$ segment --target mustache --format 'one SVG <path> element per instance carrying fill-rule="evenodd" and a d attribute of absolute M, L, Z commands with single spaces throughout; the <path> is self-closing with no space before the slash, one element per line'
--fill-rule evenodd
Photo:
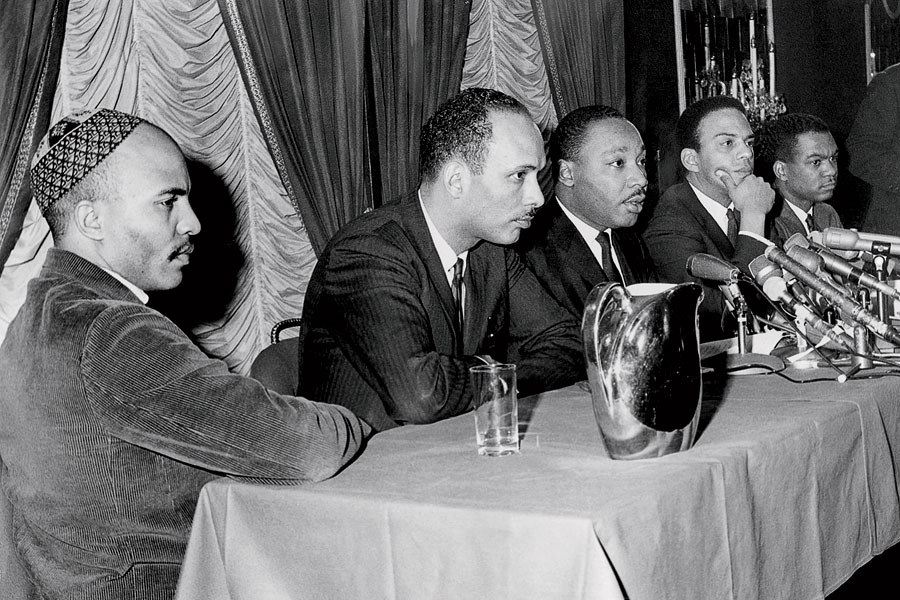
<path fill-rule="evenodd" d="M 646 195 L 647 187 L 642 187 L 631 194 L 626 200 L 626 202 L 630 201 L 637 198 L 641 198 L 643 199 Z"/>
<path fill-rule="evenodd" d="M 190 240 L 178 246 L 178 247 L 170 253 L 169 257 L 170 261 L 180 255 L 185 254 L 190 255 L 194 250 L 194 244 Z"/>

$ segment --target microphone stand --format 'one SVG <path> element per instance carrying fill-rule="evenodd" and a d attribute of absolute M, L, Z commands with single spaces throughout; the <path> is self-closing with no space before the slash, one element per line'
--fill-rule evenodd
<path fill-rule="evenodd" d="M 879 290 L 876 290 L 877 312 L 879 317 L 882 321 L 887 322 L 891 311 L 889 311 L 889 303 L 890 299 L 883 293 Z M 887 262 L 887 258 L 884 254 L 878 253 L 873 255 L 873 263 L 875 267 L 875 274 L 877 279 L 882 282 L 887 282 L 887 273 L 886 268 Z"/>
<path fill-rule="evenodd" d="M 726 371 L 735 374 L 755 374 L 782 371 L 785 367 L 784 361 L 778 357 L 759 353 L 747 352 L 747 329 L 749 309 L 742 293 L 733 294 L 734 313 L 737 321 L 737 354 L 728 354 L 726 358 Z"/>
<path fill-rule="evenodd" d="M 851 365 L 859 370 L 864 369 L 870 369 L 874 368 L 874 364 L 871 358 L 871 345 L 872 335 L 866 327 L 860 323 L 855 323 L 853 329 L 853 334 L 855 346 L 853 355 L 851 355 Z M 870 289 L 861 286 L 857 291 L 858 301 L 862 306 L 869 306 L 871 302 L 870 293 Z M 879 305 L 880 303 L 881 293 L 876 291 L 879 295 Z"/>

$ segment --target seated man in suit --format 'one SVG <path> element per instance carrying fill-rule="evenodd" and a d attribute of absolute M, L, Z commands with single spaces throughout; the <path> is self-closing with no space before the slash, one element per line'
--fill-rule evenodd
<path fill-rule="evenodd" d="M 576 109 L 563 118 L 551 138 L 550 151 L 555 177 L 555 198 L 539 211 L 530 229 L 525 232 L 519 244 L 527 263 L 547 290 L 579 321 L 582 317 L 586 298 L 596 284 L 617 281 L 625 285 L 656 280 L 649 254 L 639 235 L 630 229 L 636 222 L 642 209 L 647 185 L 645 149 L 639 132 L 620 112 L 608 106 L 595 105 Z"/>
<path fill-rule="evenodd" d="M 429 423 L 470 410 L 474 404 L 468 371 L 471 366 L 492 361 L 515 361 L 520 394 L 527 394 L 572 383 L 584 377 L 584 361 L 578 323 L 547 294 L 511 247 L 544 201 L 537 177 L 545 162 L 542 138 L 527 110 L 517 100 L 494 90 L 470 88 L 443 104 L 422 129 L 420 183 L 416 193 L 397 204 L 388 205 L 364 215 L 342 228 L 327 245 L 314 271 L 306 294 L 300 338 L 300 389 L 316 399 L 346 405 L 378 431 L 409 423 Z"/>
<path fill-rule="evenodd" d="M 746 271 L 752 259 L 764 253 L 768 242 L 765 238 L 766 217 L 774 202 L 774 190 L 761 178 L 754 176 L 753 134 L 741 103 L 732 97 L 718 96 L 701 99 L 689 106 L 678 119 L 675 133 L 686 181 L 672 186 L 662 195 L 643 235 L 661 281 L 678 282 L 697 280 L 686 271 L 687 259 L 696 253 L 706 253 L 731 263 Z M 700 281 L 704 288 L 704 299 L 700 309 L 700 333 L 702 342 L 732 336 L 733 325 L 728 318 L 726 297 L 715 282 Z"/>
<path fill-rule="evenodd" d="M 769 231 L 770 239 L 780 247 L 792 235 L 799 233 L 806 237 L 813 231 L 821 231 L 827 227 L 842 227 L 841 221 L 835 209 L 825 202 L 833 197 L 838 175 L 838 148 L 833 137 L 826 124 L 820 119 L 812 115 L 798 113 L 783 115 L 765 122 L 759 131 L 756 144 L 759 170 L 764 178 L 771 181 L 777 193 L 775 205 L 769 216 L 771 220 Z"/>

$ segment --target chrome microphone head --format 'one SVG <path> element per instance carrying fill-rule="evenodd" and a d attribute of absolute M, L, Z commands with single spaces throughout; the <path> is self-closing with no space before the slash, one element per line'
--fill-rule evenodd
<path fill-rule="evenodd" d="M 791 235 L 783 244 L 783 249 L 787 252 L 792 247 L 797 246 L 805 248 L 809 248 L 810 246 L 809 242 L 806 237 L 799 233 Z"/>
<path fill-rule="evenodd" d="M 782 269 L 764 255 L 761 255 L 752 260 L 749 264 L 749 268 L 752 276 L 758 284 L 763 285 L 767 279 L 774 276 L 783 277 L 783 273 Z"/>
<path fill-rule="evenodd" d="M 697 253 L 690 256 L 687 261 L 685 266 L 686 270 L 691 276 L 704 279 L 721 282 L 735 282 L 740 280 L 741 276 L 740 270 L 735 266 L 720 258 L 704 253 Z"/>

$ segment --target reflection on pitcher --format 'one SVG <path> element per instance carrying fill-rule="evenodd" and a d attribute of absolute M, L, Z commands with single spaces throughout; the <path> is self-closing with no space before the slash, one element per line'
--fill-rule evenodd
<path fill-rule="evenodd" d="M 588 297 L 582 323 L 582 334 L 595 417 L 610 458 L 621 459 L 651 458 L 689 449 L 693 445 L 699 419 L 702 390 L 699 335 L 697 319 L 698 308 L 703 295 L 701 287 L 696 282 L 673 285 L 647 284 L 627 290 L 617 283 L 603 283 L 596 286 Z"/>

